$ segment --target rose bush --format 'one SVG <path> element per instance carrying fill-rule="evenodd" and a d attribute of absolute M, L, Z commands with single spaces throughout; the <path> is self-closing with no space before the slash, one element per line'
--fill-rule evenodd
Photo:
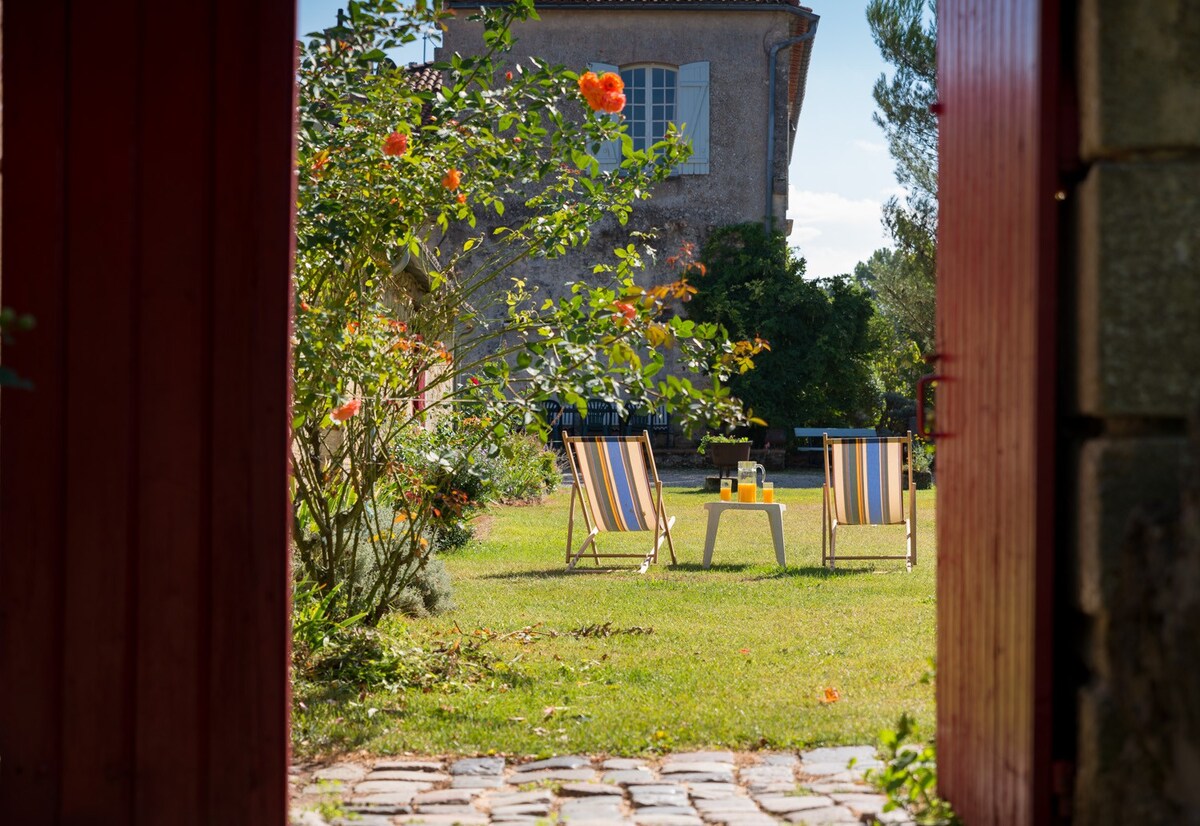
<path fill-rule="evenodd" d="M 592 79 L 536 60 L 505 66 L 513 21 L 537 18 L 531 0 L 481 10 L 485 54 L 452 57 L 436 67 L 444 79 L 438 90 L 413 86 L 413 73 L 392 64 L 387 52 L 436 24 L 447 13 L 389 0 L 350 3 L 336 26 L 308 36 L 301 48 L 293 419 L 294 535 L 301 575 L 336 598 L 335 613 L 378 621 L 428 562 L 438 525 L 472 506 L 441 486 L 474 451 L 503 451 L 506 428 L 538 428 L 539 400 L 555 395 L 577 405 L 595 395 L 649 410 L 664 402 L 685 425 L 743 421 L 744 414 L 721 380 L 750 367 L 755 345 L 729 342 L 718 325 L 691 323 L 664 311 L 694 290 L 684 273 L 670 285 L 640 288 L 641 251 L 632 245 L 614 251 L 587 282 L 575 283 L 560 300 L 542 299 L 520 279 L 521 263 L 535 256 L 557 256 L 589 242 L 591 227 L 607 214 L 625 222 L 633 203 L 688 156 L 677 135 L 637 152 L 614 113 L 624 105 L 619 76 Z M 431 450 L 418 463 L 401 453 L 409 428 L 433 426 L 441 411 L 466 403 L 487 427 L 476 427 L 450 457 Z M 660 376 L 663 347 L 679 346 L 686 371 L 715 378 L 697 385 L 676 376 Z M 603 172 L 591 154 L 598 145 L 616 138 L 625 150 L 620 170 Z M 486 237 L 474 228 L 481 211 L 498 217 L 503 225 Z"/>

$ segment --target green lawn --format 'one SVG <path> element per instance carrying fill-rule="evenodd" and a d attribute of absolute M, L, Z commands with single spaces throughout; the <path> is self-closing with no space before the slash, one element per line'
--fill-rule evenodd
<path fill-rule="evenodd" d="M 761 513 L 725 513 L 711 570 L 701 568 L 706 513 L 701 506 L 715 495 L 669 488 L 666 509 L 677 518 L 674 533 L 679 565 L 671 566 L 665 552 L 645 576 L 632 568 L 597 570 L 590 561 L 571 574 L 564 570 L 568 491 L 563 489 L 541 505 L 496 509 L 481 540 L 448 557 L 458 610 L 428 620 L 394 620 L 388 629 L 427 649 L 481 629 L 492 638 L 483 647 L 503 664 L 483 680 L 324 701 L 310 697 L 296 719 L 294 739 L 301 755 L 359 746 L 377 752 L 550 754 L 580 752 L 622 754 L 707 747 L 742 749 L 867 743 L 906 710 L 925 728 L 933 727 L 933 685 L 923 680 L 935 650 L 934 492 L 918 492 L 919 565 L 908 574 L 902 562 L 848 563 L 833 575 L 820 567 L 820 489 L 781 489 L 776 496 L 788 506 L 785 525 L 789 567 L 781 571 L 775 563 L 766 517 Z M 842 552 L 891 552 L 903 549 L 903 528 L 844 528 L 839 543 Z M 649 534 L 605 535 L 606 547 L 648 548 Z M 824 704 L 826 688 L 836 689 L 841 699 Z"/>

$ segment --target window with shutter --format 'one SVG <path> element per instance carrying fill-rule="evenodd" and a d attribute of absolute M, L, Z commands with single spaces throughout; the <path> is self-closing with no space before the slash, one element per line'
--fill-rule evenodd
<path fill-rule="evenodd" d="M 614 65 L 594 62 L 588 68 L 599 75 L 605 72 L 618 72 L 625 83 L 626 106 L 622 114 L 635 150 L 643 150 L 664 138 L 669 125 L 673 124 L 681 130 L 684 141 L 691 143 L 693 150 L 691 158 L 673 170 L 675 174 L 709 174 L 709 61 L 699 61 L 675 68 L 663 65 L 638 64 L 620 68 Z M 595 147 L 595 156 L 602 169 L 609 171 L 618 167 L 621 160 L 621 146 L 619 141 L 610 141 Z"/>

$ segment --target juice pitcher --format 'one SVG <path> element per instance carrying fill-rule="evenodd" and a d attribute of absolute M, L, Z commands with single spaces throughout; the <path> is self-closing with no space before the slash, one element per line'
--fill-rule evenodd
<path fill-rule="evenodd" d="M 765 470 L 762 465 L 751 461 L 739 461 L 737 467 L 737 494 L 739 502 L 756 502 L 757 474 L 761 473 L 765 479 Z"/>

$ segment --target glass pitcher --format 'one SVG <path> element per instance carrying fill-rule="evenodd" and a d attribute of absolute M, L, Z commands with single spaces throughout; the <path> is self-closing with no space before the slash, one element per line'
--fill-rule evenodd
<path fill-rule="evenodd" d="M 739 461 L 737 467 L 737 496 L 739 502 L 755 502 L 758 478 L 757 474 L 761 473 L 765 479 L 765 470 L 762 465 L 751 461 Z"/>

